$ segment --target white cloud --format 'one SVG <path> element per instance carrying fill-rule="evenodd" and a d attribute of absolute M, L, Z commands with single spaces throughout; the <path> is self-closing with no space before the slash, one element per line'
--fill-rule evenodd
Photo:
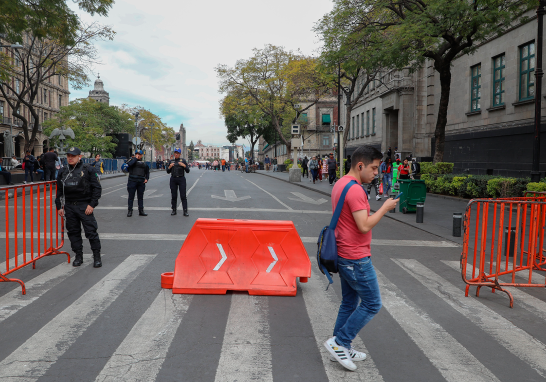
<path fill-rule="evenodd" d="M 206 1 L 178 1 L 156 0 L 152 2 L 141 0 L 117 0 L 106 19 L 82 15 L 86 21 L 94 20 L 112 27 L 117 33 L 113 42 L 99 42 L 98 47 L 103 65 L 95 67 L 111 96 L 111 104 L 140 105 L 158 114 L 167 123 L 177 129 L 181 122 L 187 129 L 187 141 L 200 139 L 211 144 L 227 144 L 225 127 L 219 116 L 218 107 L 221 96 L 218 92 L 216 75 L 214 68 L 219 64 L 233 65 L 238 59 L 249 58 L 253 48 L 260 48 L 269 43 L 294 50 L 298 49 L 307 54 L 313 54 L 318 47 L 318 40 L 312 29 L 315 22 L 332 8 L 331 0 L 300 1 L 286 0 L 268 1 L 258 0 Z M 71 98 L 86 97 L 92 86 L 81 91 L 72 90 Z"/>

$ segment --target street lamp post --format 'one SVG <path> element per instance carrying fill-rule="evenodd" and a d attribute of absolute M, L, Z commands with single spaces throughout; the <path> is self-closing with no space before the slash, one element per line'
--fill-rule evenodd
<path fill-rule="evenodd" d="M 543 75 L 544 73 L 542 68 L 543 22 L 543 16 L 546 12 L 545 8 L 546 6 L 546 0 L 540 0 L 539 6 L 537 10 L 538 31 L 537 40 L 536 60 L 535 77 L 535 115 L 534 126 L 533 149 L 533 157 L 531 175 L 531 182 L 540 182 L 540 151 L 541 117 L 542 80 Z"/>
<path fill-rule="evenodd" d="M 151 123 L 151 133 L 150 131 L 151 137 L 151 145 L 150 152 L 151 156 L 150 167 L 152 166 L 153 158 L 153 127 L 156 125 L 153 123 Z"/>

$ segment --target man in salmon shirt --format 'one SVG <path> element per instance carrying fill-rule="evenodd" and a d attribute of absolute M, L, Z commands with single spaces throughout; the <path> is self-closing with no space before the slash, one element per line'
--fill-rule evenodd
<path fill-rule="evenodd" d="M 334 330 L 334 336 L 324 343 L 332 358 L 350 370 L 356 370 L 355 361 L 362 361 L 366 358 L 366 354 L 351 347 L 351 343 L 361 330 L 379 311 L 382 305 L 377 278 L 371 259 L 371 253 L 372 229 L 388 211 L 394 208 L 399 200 L 387 199 L 379 210 L 370 216 L 370 207 L 367 195 L 362 185 L 371 182 L 378 173 L 382 153 L 372 146 L 360 146 L 353 152 L 350 172 L 336 182 L 332 192 L 332 206 L 333 212 L 344 188 L 350 181 L 355 181 L 359 184 L 352 185 L 346 195 L 345 202 L 335 231 L 338 254 L 338 267 L 342 291 L 342 300 L 339 310 Z"/>

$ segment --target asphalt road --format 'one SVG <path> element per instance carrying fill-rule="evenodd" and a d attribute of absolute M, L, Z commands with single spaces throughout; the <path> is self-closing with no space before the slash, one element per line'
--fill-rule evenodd
<path fill-rule="evenodd" d="M 126 178 L 103 179 L 103 196 L 96 211 L 102 243 L 103 268 L 92 269 L 89 244 L 85 243 L 84 267 L 73 268 L 62 255 L 41 259 L 34 270 L 28 266 L 12 275 L 26 281 L 28 295 L 22 296 L 16 284 L 0 282 L 0 381 L 318 381 L 542 381 L 546 379 L 546 297 L 542 288 L 518 290 L 514 308 L 510 309 L 505 295 L 483 289 L 480 298 L 465 297 L 458 264 L 461 248 L 434 235 L 390 219 L 384 219 L 373 231 L 373 261 L 379 276 L 383 302 L 383 309 L 362 331 L 353 344 L 356 349 L 366 352 L 368 357 L 355 372 L 346 371 L 338 364 L 329 360 L 322 344 L 331 335 L 341 296 L 339 279 L 326 291 L 327 281 L 315 265 L 316 238 L 321 228 L 329 223 L 331 213 L 329 197 L 261 175 L 192 170 L 187 179 L 190 217 L 170 216 L 169 176 L 163 172 L 153 172 L 145 194 L 146 217 L 126 217 Z M 229 219 L 292 220 L 314 265 L 309 283 L 298 283 L 297 297 L 260 297 L 238 292 L 221 295 L 174 295 L 160 288 L 160 273 L 171 271 L 184 240 L 196 219 L 201 217 Z"/>

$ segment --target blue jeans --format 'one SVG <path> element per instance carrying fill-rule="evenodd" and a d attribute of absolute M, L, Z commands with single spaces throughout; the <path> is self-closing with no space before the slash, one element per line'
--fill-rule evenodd
<path fill-rule="evenodd" d="M 366 257 L 358 260 L 349 260 L 338 256 L 338 266 L 342 290 L 342 301 L 339 310 L 334 330 L 334 335 L 338 344 L 350 349 L 353 340 L 364 326 L 378 313 L 382 305 L 377 277 L 370 257 Z"/>
<path fill-rule="evenodd" d="M 388 195 L 388 193 L 390 189 L 392 186 L 393 174 L 391 173 L 387 174 L 386 172 L 383 176 L 384 194 L 384 195 Z"/>

